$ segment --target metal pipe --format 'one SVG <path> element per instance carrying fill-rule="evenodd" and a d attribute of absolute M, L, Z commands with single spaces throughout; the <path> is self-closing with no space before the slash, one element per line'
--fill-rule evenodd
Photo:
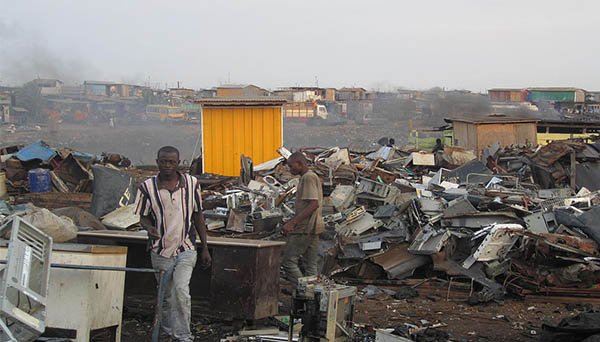
<path fill-rule="evenodd" d="M 293 307 L 290 311 L 288 327 L 288 342 L 292 342 L 293 340 L 294 318 L 295 320 L 293 313 Z M 294 305 L 293 302 L 294 299 L 292 297 L 292 306 Z"/>
<path fill-rule="evenodd" d="M 145 268 L 118 267 L 114 266 L 105 266 L 83 265 L 78 265 L 55 263 L 51 263 L 50 267 L 57 268 L 71 269 L 92 270 L 116 271 L 127 272 L 152 273 L 160 273 L 161 271 L 153 269 Z M 0 260 L 0 264 L 7 264 L 7 260 Z"/>
<path fill-rule="evenodd" d="M 162 312 L 162 306 L 164 299 L 164 294 L 165 290 L 169 277 L 165 275 L 166 271 L 161 271 L 158 275 L 158 292 L 154 318 L 152 335 L 151 342 L 158 342 L 160 333 L 161 320 Z"/>

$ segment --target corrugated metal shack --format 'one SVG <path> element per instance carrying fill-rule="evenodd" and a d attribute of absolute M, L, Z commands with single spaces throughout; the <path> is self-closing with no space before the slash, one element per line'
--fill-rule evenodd
<path fill-rule="evenodd" d="M 536 125 L 539 120 L 530 118 L 519 118 L 495 115 L 491 115 L 486 117 L 472 118 L 446 118 L 445 121 L 452 124 L 454 132 L 454 145 L 466 148 L 474 151 L 478 154 L 487 147 L 497 143 L 501 146 L 507 146 L 513 144 L 536 144 L 537 139 L 536 136 L 537 131 Z"/>
<path fill-rule="evenodd" d="M 287 101 L 276 97 L 258 97 L 256 98 L 217 98 L 195 101 L 196 104 L 202 105 L 202 152 L 205 172 L 229 176 L 236 176 L 240 174 L 240 156 L 243 155 L 252 159 L 255 165 L 278 157 L 277 149 L 283 145 L 283 122 L 282 105 Z"/>

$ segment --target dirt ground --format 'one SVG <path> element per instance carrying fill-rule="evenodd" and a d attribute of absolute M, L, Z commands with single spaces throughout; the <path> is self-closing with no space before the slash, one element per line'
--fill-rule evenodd
<path fill-rule="evenodd" d="M 576 315 L 585 309 L 589 310 L 592 306 L 583 304 L 565 304 L 546 302 L 532 302 L 509 296 L 502 301 L 470 306 L 464 299 L 464 294 L 452 293 L 449 299 L 447 289 L 417 288 L 419 296 L 415 298 L 398 300 L 386 295 L 369 299 L 363 292 L 365 286 L 358 286 L 359 292 L 355 306 L 354 321 L 357 325 L 364 325 L 368 331 L 377 328 L 397 328 L 407 323 L 420 326 L 442 325 L 437 330 L 447 333 L 450 341 L 537 341 L 541 333 L 543 323 L 558 323 L 561 319 Z M 122 341 L 149 341 L 152 324 L 153 305 L 154 297 L 128 298 L 124 310 Z M 196 308 L 206 304 L 193 302 L 193 325 L 196 341 L 218 341 L 222 338 L 233 335 L 239 329 L 245 327 L 250 329 L 275 327 L 270 319 L 254 322 L 252 327 L 249 322 L 241 322 L 221 321 L 217 319 L 203 316 L 197 312 L 202 310 Z M 291 300 L 289 284 L 282 280 L 282 290 L 280 294 L 280 315 L 288 315 Z M 373 340 L 362 335 L 354 341 L 368 342 Z M 380 286 L 397 292 L 399 286 Z"/>
<path fill-rule="evenodd" d="M 417 326 L 425 326 L 439 323 L 444 326 L 436 329 L 447 332 L 453 341 L 533 341 L 538 339 L 541 332 L 541 327 L 544 322 L 557 323 L 560 319 L 577 313 L 576 309 L 568 309 L 566 305 L 549 303 L 533 303 L 510 297 L 501 302 L 495 302 L 471 306 L 464 301 L 447 301 L 446 294 L 442 292 L 434 294 L 421 295 L 417 298 L 402 300 L 397 300 L 389 298 L 381 299 L 364 299 L 357 305 L 355 315 L 355 322 L 370 325 L 381 328 L 395 328 L 409 322 Z"/>

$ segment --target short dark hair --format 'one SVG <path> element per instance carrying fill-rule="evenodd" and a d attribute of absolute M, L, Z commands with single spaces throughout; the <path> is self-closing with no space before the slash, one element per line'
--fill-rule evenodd
<path fill-rule="evenodd" d="M 303 164 L 307 164 L 307 162 L 306 158 L 302 152 L 301 151 L 297 151 L 293 153 L 292 153 L 288 159 L 287 158 L 288 163 L 290 161 L 297 161 L 302 163 Z"/>
<path fill-rule="evenodd" d="M 160 148 L 157 153 L 157 158 L 159 158 L 161 153 L 173 153 L 177 154 L 178 160 L 180 156 L 179 150 L 176 148 L 172 146 L 164 146 Z"/>

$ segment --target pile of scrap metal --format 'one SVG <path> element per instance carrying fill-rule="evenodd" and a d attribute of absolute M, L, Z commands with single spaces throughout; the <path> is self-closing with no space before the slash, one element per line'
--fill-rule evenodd
<path fill-rule="evenodd" d="M 540 295 L 600 297 L 600 290 L 593 287 L 600 282 L 598 251 L 600 232 L 592 223 L 594 215 L 600 215 L 600 200 L 598 193 L 582 188 L 576 194 L 569 188 L 544 189 L 533 180 L 528 182 L 518 173 L 495 174 L 482 161 L 467 158 L 462 165 L 452 169 L 433 166 L 415 171 L 407 161 L 414 160 L 414 154 L 403 155 L 395 151 L 397 159 L 388 157 L 380 152 L 371 155 L 355 154 L 343 149 L 309 149 L 304 151 L 313 168 L 323 179 L 325 194 L 323 211 L 327 230 L 321 237 L 324 274 L 339 280 L 368 282 L 372 280 L 393 281 L 411 277 L 446 277 L 452 280 L 466 280 L 472 287 L 471 304 L 499 299 L 509 291 L 521 295 Z M 258 167 L 256 179 L 273 178 L 282 181 L 292 179 L 282 164 L 284 157 Z M 285 182 L 280 192 L 291 188 Z M 282 201 L 291 209 L 293 203 Z"/>
<path fill-rule="evenodd" d="M 11 146 L 0 149 L 0 169 L 6 173 L 6 181 L 9 194 L 17 195 L 32 191 L 28 175 L 29 171 L 40 169 L 49 173 L 51 184 L 49 191 L 53 191 L 66 193 L 71 192 L 88 193 L 92 191 L 92 184 L 93 176 L 91 170 L 91 165 L 100 164 L 116 168 L 128 167 L 132 163 L 125 157 L 118 154 L 109 154 L 95 155 L 71 150 L 66 148 L 56 149 L 42 141 L 38 141 L 26 146 Z"/>
<path fill-rule="evenodd" d="M 557 188 L 568 186 L 574 189 L 584 187 L 592 191 L 600 190 L 600 184 L 596 181 L 600 175 L 600 142 L 587 143 L 582 139 L 569 139 L 567 140 L 553 141 L 546 145 L 534 147 L 530 146 L 510 146 L 501 148 L 497 145 L 491 147 L 483 152 L 483 158 L 489 168 L 497 173 L 518 175 L 520 179 L 534 182 L 544 189 Z"/>
<path fill-rule="evenodd" d="M 246 157 L 242 156 L 242 170 L 239 184 L 230 183 L 219 191 L 205 191 L 203 198 L 204 212 L 209 230 L 214 233 L 251 236 L 255 238 L 279 238 L 275 227 L 294 214 L 294 196 L 298 179 L 291 175 L 285 161 L 292 153 L 283 147 L 278 150 L 280 157 L 252 167 Z M 386 203 L 385 199 L 378 198 L 377 191 L 388 190 L 389 200 L 395 200 L 396 194 L 401 192 L 399 188 L 387 186 L 400 178 L 404 178 L 427 171 L 428 167 L 435 167 L 434 154 L 417 152 L 403 152 L 391 146 L 382 146 L 378 150 L 364 153 L 354 152 L 344 148 L 308 148 L 302 150 L 314 171 L 322 178 L 325 199 L 324 215 L 335 214 L 335 217 L 341 218 L 345 209 L 353 202 L 356 184 L 361 183 L 364 193 L 360 198 L 366 203 Z M 356 207 L 356 212 L 349 215 L 349 221 L 354 215 L 360 219 L 364 214 Z M 369 214 L 358 223 L 368 224 Z M 381 183 L 386 186 L 379 189 Z"/>
<path fill-rule="evenodd" d="M 0 207 L 5 209 L 0 214 L 10 215 L 15 213 L 11 206 L 28 203 L 33 211 L 50 209 L 57 215 L 69 217 L 80 229 L 106 229 L 106 226 L 119 229 L 125 229 L 139 222 L 139 217 L 134 216 L 132 204 L 135 199 L 135 179 L 123 171 L 130 166 L 130 161 L 122 155 L 105 153 L 98 155 L 84 153 L 65 148 L 59 149 L 53 148 L 41 140 L 26 146 L 11 146 L 0 149 L 0 170 L 5 176 L 4 180 L 7 192 L 0 203 Z"/>

